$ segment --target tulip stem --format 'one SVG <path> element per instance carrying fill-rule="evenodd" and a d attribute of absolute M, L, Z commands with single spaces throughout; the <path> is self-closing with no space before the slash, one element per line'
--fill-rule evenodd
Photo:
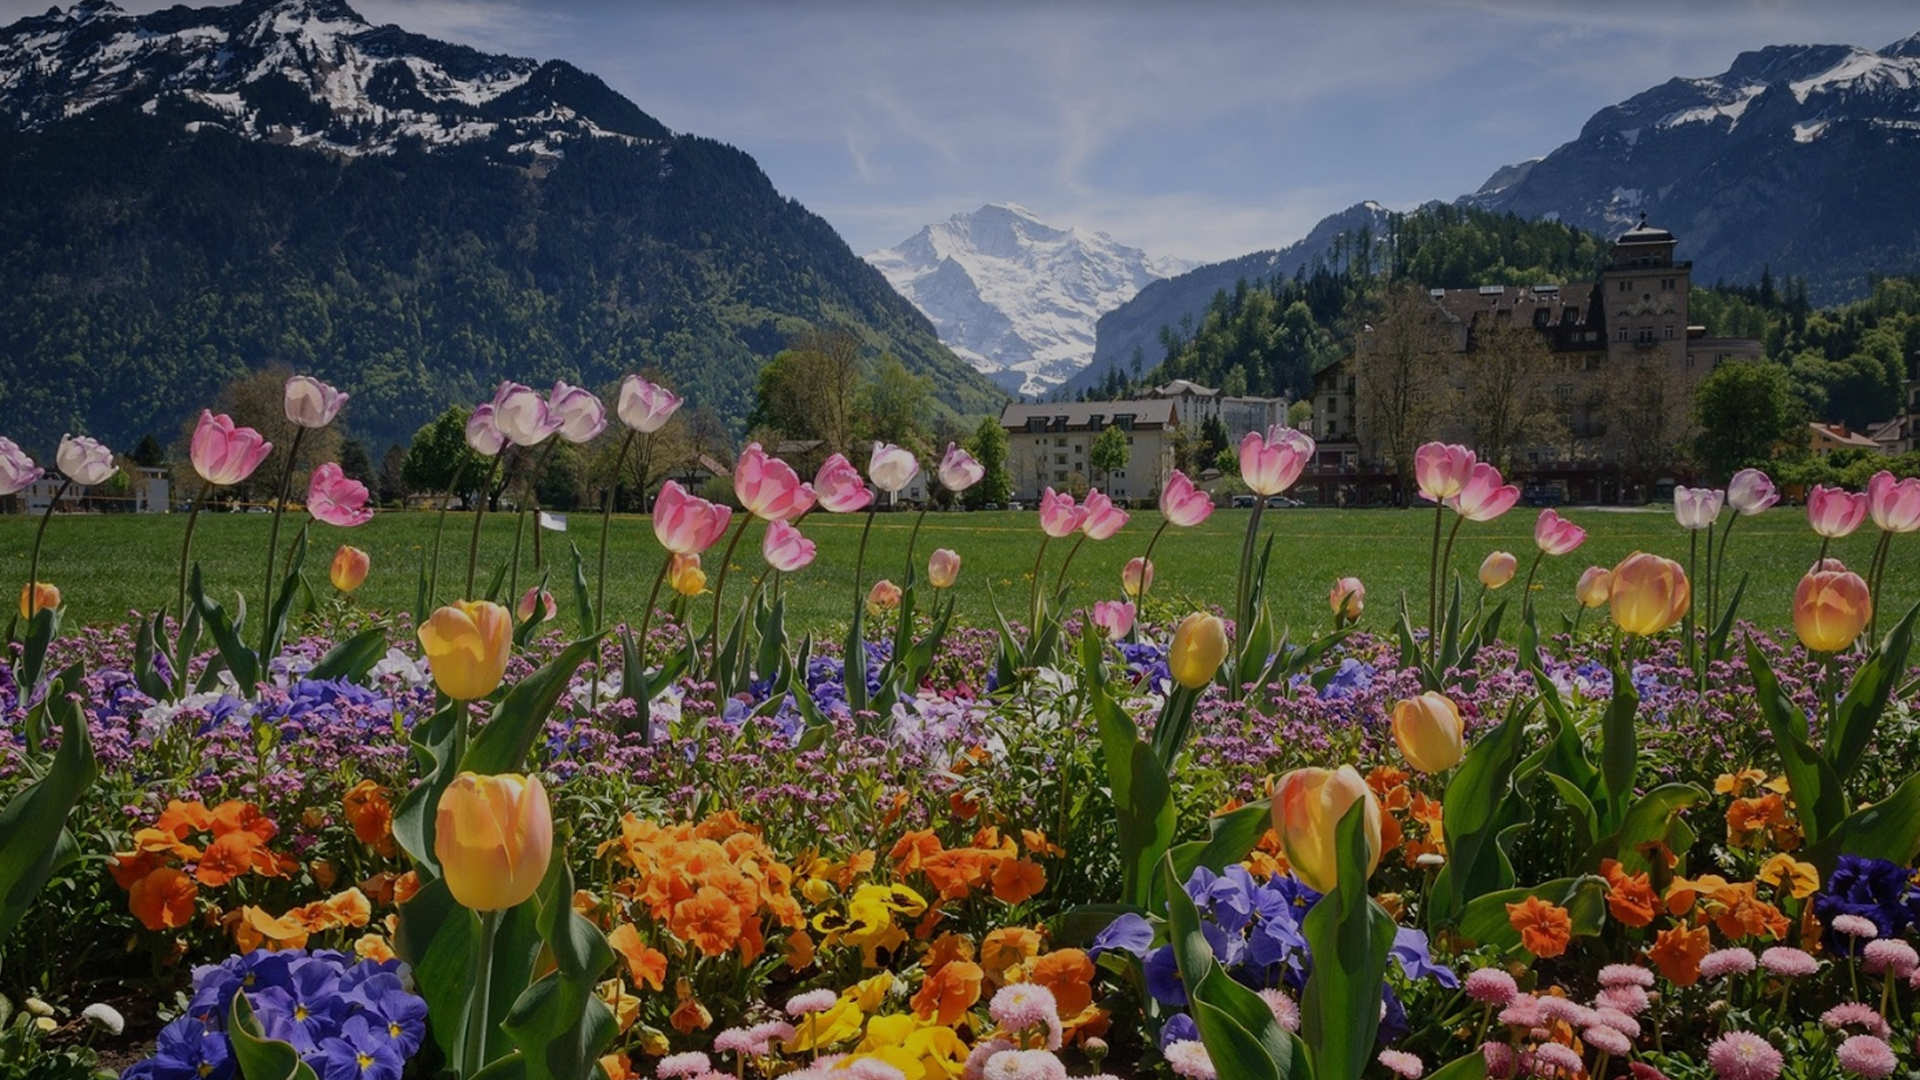
<path fill-rule="evenodd" d="M 278 548 L 278 539 L 282 518 L 290 487 L 292 473 L 296 464 L 306 428 L 296 425 L 295 433 L 284 464 L 277 498 L 274 505 L 266 558 L 265 580 L 263 585 L 261 649 L 263 654 L 267 646 L 271 620 L 268 614 L 272 610 L 274 571 Z M 262 663 L 270 658 L 261 655 Z"/>
<path fill-rule="evenodd" d="M 636 648 L 638 665 L 644 671 L 646 664 L 647 636 L 661 586 L 665 579 L 673 558 L 672 552 L 663 552 L 664 558 L 651 590 L 643 613 L 638 642 Z M 640 706 L 644 711 L 647 707 L 648 703 L 643 701 Z M 627 693 L 631 693 L 631 688 L 625 688 Z"/>
<path fill-rule="evenodd" d="M 437 604 L 438 571 L 440 562 L 442 536 L 453 496 L 463 478 L 469 460 L 464 455 L 457 467 L 449 484 L 438 515 L 434 539 L 429 577 L 428 604 Z"/>
<path fill-rule="evenodd" d="M 1051 534 L 1044 534 L 1039 548 L 1031 575 L 1032 581 L 1030 592 L 1030 622 L 1029 627 L 1030 639 L 1037 638 L 1040 618 L 1040 607 L 1038 583 L 1045 552 L 1052 538 Z"/>
<path fill-rule="evenodd" d="M 871 527 L 877 508 L 877 503 L 869 505 L 858 549 L 854 579 L 854 592 L 856 609 L 863 601 L 862 592 L 864 568 L 864 559 Z"/>
<path fill-rule="evenodd" d="M 1448 533 L 1443 553 L 1439 564 L 1441 572 L 1452 582 L 1451 561 L 1451 553 L 1462 525 L 1466 519 L 1464 516 L 1457 516 L 1453 527 Z M 1437 663 L 1438 623 L 1430 627 L 1429 649 L 1430 653 L 1429 665 L 1432 666 Z M 1442 674 L 1436 670 L 1435 675 L 1436 679 Z"/>
<path fill-rule="evenodd" d="M 474 949 L 473 984 L 469 996 L 469 1011 L 461 1073 L 462 1078 L 475 1077 L 485 1064 L 485 1047 L 489 1024 L 491 972 L 498 913 L 493 911 L 479 911 L 479 927 Z"/>
<path fill-rule="evenodd" d="M 72 482 L 70 478 L 65 477 L 44 511 L 36 532 L 30 560 L 30 567 L 26 605 L 26 614 L 29 622 L 38 614 L 38 578 L 37 571 L 43 536 L 54 508 L 70 487 Z"/>
<path fill-rule="evenodd" d="M 528 501 L 535 513 L 534 552 L 534 569 L 539 570 L 544 567 L 543 550 L 543 532 L 538 519 L 539 502 L 537 484 L 544 473 L 556 448 L 561 440 L 557 438 L 550 438 L 543 450 L 535 471 L 528 481 L 529 494 Z M 516 575 L 518 568 L 516 559 Z"/>
<path fill-rule="evenodd" d="M 1265 498 L 1256 496 L 1244 538 L 1239 567 L 1235 614 L 1235 629 L 1236 657 L 1240 646 L 1244 646 L 1249 629 L 1251 596 L 1251 578 L 1253 566 L 1253 554 L 1260 521 L 1265 504 Z"/>
<path fill-rule="evenodd" d="M 1877 549 L 1870 564 L 1870 594 L 1871 612 L 1868 626 L 1869 648 L 1873 647 L 1880 611 L 1880 591 L 1890 546 L 1892 532 L 1882 532 Z"/>
<path fill-rule="evenodd" d="M 753 515 L 742 512 L 739 523 L 725 551 L 715 581 L 712 621 L 711 619 L 712 658 L 716 660 L 722 644 L 720 625 L 722 596 L 733 554 Z"/>
<path fill-rule="evenodd" d="M 605 587 L 611 514 L 614 496 L 625 457 L 637 433 L 630 428 L 616 456 L 603 497 L 603 509 L 599 543 L 596 594 L 592 629 L 597 633 L 605 623 Z M 597 705 L 602 669 L 605 665 L 605 642 L 596 648 L 596 657 L 590 691 L 589 710 Z"/>
<path fill-rule="evenodd" d="M 1530 566 L 1528 575 L 1523 590 L 1523 619 L 1531 613 L 1531 591 L 1537 570 L 1546 552 L 1542 550 L 1537 552 L 1535 558 Z"/>
<path fill-rule="evenodd" d="M 197 518 L 202 506 L 211 492 L 213 485 L 210 481 L 204 483 L 200 493 L 191 503 L 182 549 L 179 573 L 178 606 L 181 623 L 184 627 L 187 615 L 186 603 L 189 559 Z M 184 671 L 180 675 L 184 679 Z"/>
<path fill-rule="evenodd" d="M 1163 521 L 1152 535 L 1143 555 L 1139 590 L 1135 597 L 1137 606 L 1143 610 L 1146 596 L 1150 583 L 1148 569 L 1151 565 L 1151 556 L 1158 540 L 1171 523 L 1169 519 L 1163 517 Z"/>
<path fill-rule="evenodd" d="M 474 520 L 470 542 L 469 563 L 462 598 L 469 600 L 473 599 L 474 584 L 481 530 L 482 520 L 489 501 L 495 476 L 499 468 L 500 460 L 498 456 L 491 459 L 485 480 L 480 490 L 479 497 L 474 508 Z"/>
<path fill-rule="evenodd" d="M 1717 557 L 1714 561 L 1709 600 L 1709 623 L 1705 629 L 1710 636 L 1718 625 L 1718 608 L 1720 575 L 1724 573 L 1724 567 L 1731 530 L 1741 515 L 1737 513 L 1730 517 L 1721 535 Z M 1708 541 L 1712 542 L 1711 532 Z"/>
<path fill-rule="evenodd" d="M 1433 662 L 1437 640 L 1439 555 L 1444 508 L 1444 503 L 1437 499 L 1430 553 L 1428 641 L 1429 667 Z"/>
<path fill-rule="evenodd" d="M 1067 570 L 1078 551 L 1087 538 L 1085 533 L 1082 533 L 1071 548 L 1056 577 L 1054 592 L 1058 594 L 1062 589 Z"/>
<path fill-rule="evenodd" d="M 917 515 L 911 532 L 907 557 L 907 569 L 906 574 L 907 580 L 912 581 L 915 565 L 915 553 L 917 545 L 917 538 L 923 521 L 930 507 L 924 506 Z"/>

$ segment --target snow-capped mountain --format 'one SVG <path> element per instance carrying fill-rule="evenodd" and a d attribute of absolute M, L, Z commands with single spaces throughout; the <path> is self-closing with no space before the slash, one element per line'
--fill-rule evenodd
<path fill-rule="evenodd" d="M 0 32 L 0 118 L 18 129 L 37 131 L 112 103 L 126 103 L 195 131 L 212 126 L 254 139 L 357 156 L 390 154 L 405 144 L 433 150 L 480 143 L 490 158 L 528 164 L 563 157 L 570 141 L 607 140 L 636 145 L 667 139 L 671 133 L 592 77 L 564 63 L 486 54 L 386 26 L 372 26 L 341 0 L 249 0 L 223 7 L 174 7 L 143 16 L 131 16 L 107 0 L 85 0 L 76 6 L 17 21 Z"/>
<path fill-rule="evenodd" d="M 1098 317 L 1128 301 L 1146 285 L 1185 270 L 1189 264 L 1177 259 L 1154 258 L 1103 233 L 1048 225 L 1019 205 L 991 204 L 926 227 L 899 245 L 865 256 L 893 286 L 931 320 L 942 342 L 1006 389 L 1036 396 L 1065 381 L 1092 361 Z"/>
<path fill-rule="evenodd" d="M 1920 167 L 1920 33 L 1876 51 L 1847 45 L 1780 45 L 1740 54 L 1726 72 L 1707 78 L 1677 78 L 1595 113 L 1575 139 L 1536 161 L 1504 167 L 1464 202 L 1532 217 L 1553 216 L 1604 235 L 1618 233 L 1646 214 L 1650 221 L 1677 234 L 1682 252 L 1696 260 L 1696 279 L 1756 280 L 1763 269 L 1808 277 L 1816 301 L 1860 292 L 1871 271 L 1900 272 L 1920 267 L 1920 200 L 1913 199 L 1913 178 Z"/>

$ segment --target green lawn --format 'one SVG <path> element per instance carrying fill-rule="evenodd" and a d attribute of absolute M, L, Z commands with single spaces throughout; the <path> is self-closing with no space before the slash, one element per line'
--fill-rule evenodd
<path fill-rule="evenodd" d="M 1368 586 L 1370 609 L 1363 623 L 1383 630 L 1402 590 L 1418 610 L 1424 607 L 1431 514 L 1423 511 L 1294 509 L 1266 512 L 1261 526 L 1275 537 L 1269 594 L 1277 617 L 1299 628 L 1327 623 L 1326 593 L 1338 575 L 1357 574 Z M 48 526 L 40 576 L 62 588 L 72 621 L 103 625 L 172 600 L 185 516 L 58 516 Z M 951 547 L 964 558 L 958 593 L 962 620 L 982 625 L 991 622 L 990 593 L 1011 616 L 1025 609 L 1030 570 L 1041 538 L 1034 512 L 929 513 L 919 540 L 920 561 L 935 547 Z M 1638 548 L 1686 560 L 1687 537 L 1667 512 L 1575 509 L 1566 512 L 1592 534 L 1580 552 L 1543 562 L 1536 586 L 1544 626 L 1572 607 L 1572 584 L 1589 563 L 1612 564 Z M 336 545 L 348 541 L 371 552 L 373 572 L 357 599 L 375 608 L 404 609 L 412 605 L 418 568 L 433 540 L 435 514 L 387 513 L 357 531 L 312 525 L 311 580 L 325 589 L 327 563 Z M 1752 572 L 1744 614 L 1768 625 L 1787 625 L 1794 584 L 1819 548 L 1800 510 L 1782 509 L 1739 522 L 1732 536 L 1732 574 Z M 1198 530 L 1168 529 L 1155 552 L 1157 600 L 1229 604 L 1247 511 L 1221 510 Z M 853 593 L 852 576 L 863 517 L 816 514 L 801 529 L 820 544 L 817 561 L 788 582 L 789 624 L 797 629 L 844 624 Z M 214 593 L 225 600 L 241 588 L 254 597 L 261 585 L 268 516 L 203 513 L 194 550 Z M 615 516 L 610 544 L 608 596 L 616 618 L 637 613 L 659 563 L 660 551 L 645 517 Z M 1143 550 L 1160 516 L 1146 510 L 1110 541 L 1085 543 L 1071 569 L 1078 602 L 1118 596 L 1120 566 Z M 1532 511 L 1516 510 L 1497 522 L 1462 527 L 1454 564 L 1470 585 L 1481 558 L 1497 548 L 1517 554 L 1523 578 L 1532 552 Z M 901 575 L 912 514 L 878 515 L 868 553 L 868 578 Z M 557 550 L 567 561 L 555 577 L 564 612 L 570 612 L 570 540 L 580 545 L 592 580 L 599 516 L 574 513 L 569 534 L 547 534 L 549 560 Z M 1920 581 L 1912 572 L 1920 537 L 1896 537 L 1884 607 L 1902 610 L 1920 596 Z M 0 554 L 9 582 L 24 581 L 36 518 L 0 518 Z M 452 597 L 464 575 L 471 518 L 449 515 L 442 561 L 442 600 Z M 728 597 L 736 598 L 762 568 L 758 524 L 749 527 L 736 553 Z M 511 547 L 515 522 L 511 515 L 488 515 L 482 540 L 482 567 L 499 566 Z M 1869 525 L 1832 552 L 1863 572 L 1878 533 Z M 1046 553 L 1046 580 L 1051 582 L 1070 543 L 1054 542 Z M 302 520 L 290 516 L 282 538 L 289 541 Z M 707 559 L 710 580 L 719 561 L 718 547 Z M 525 560 L 531 568 L 531 525 Z"/>

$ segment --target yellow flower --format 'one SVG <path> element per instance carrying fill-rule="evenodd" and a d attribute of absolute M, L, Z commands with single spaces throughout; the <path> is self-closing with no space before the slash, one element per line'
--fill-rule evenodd
<path fill-rule="evenodd" d="M 1188 616 L 1177 629 L 1168 656 L 1169 669 L 1174 679 L 1183 686 L 1196 690 L 1204 688 L 1213 680 L 1228 652 L 1228 643 L 1224 623 L 1220 618 L 1204 612 L 1197 612 Z"/>
<path fill-rule="evenodd" d="M 1401 701 L 1394 707 L 1391 718 L 1392 734 L 1404 758 L 1418 771 L 1429 774 L 1441 773 L 1459 763 L 1464 754 L 1464 725 L 1457 706 L 1447 697 L 1437 692 L 1430 691 Z"/>
<path fill-rule="evenodd" d="M 1817 870 L 1813 865 L 1793 859 L 1789 854 L 1775 854 L 1762 866 L 1756 875 L 1756 880 L 1769 885 L 1787 888 L 1792 898 L 1803 899 L 1811 895 L 1819 889 L 1820 882 Z"/>
<path fill-rule="evenodd" d="M 463 601 L 437 609 L 417 633 L 430 664 L 432 675 L 442 692 L 457 700 L 483 699 L 501 684 L 511 651 L 512 617 L 504 607 L 487 601 Z"/>
<path fill-rule="evenodd" d="M 463 772 L 456 777 L 439 800 L 433 849 L 454 900 L 477 911 L 500 911 L 515 907 L 533 895 L 548 868 L 552 853 L 553 827 L 548 798 L 537 776 L 502 775 L 484 776 Z"/>

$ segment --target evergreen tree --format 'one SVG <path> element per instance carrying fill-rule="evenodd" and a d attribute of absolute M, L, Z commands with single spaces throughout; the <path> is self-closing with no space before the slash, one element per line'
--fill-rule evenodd
<path fill-rule="evenodd" d="M 988 416 L 982 419 L 968 445 L 968 450 L 984 469 L 983 479 L 965 493 L 967 505 L 976 509 L 989 503 L 1005 505 L 1011 495 L 1012 481 L 1008 469 L 1009 443 L 1006 433 L 997 417 Z"/>

